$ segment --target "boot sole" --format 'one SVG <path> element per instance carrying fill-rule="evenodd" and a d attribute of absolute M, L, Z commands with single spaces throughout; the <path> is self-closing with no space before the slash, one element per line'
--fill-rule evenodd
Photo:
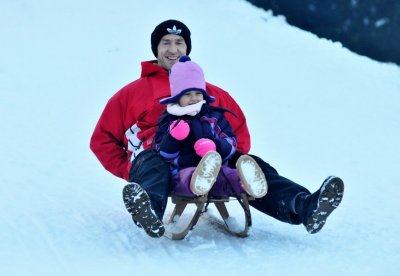
<path fill-rule="evenodd" d="M 320 231 L 325 224 L 328 216 L 338 207 L 342 200 L 343 196 L 344 188 L 344 184 L 342 180 L 337 177 L 332 176 L 327 178 L 322 185 L 317 207 L 305 225 L 307 230 L 310 234 L 314 234 Z"/>
<path fill-rule="evenodd" d="M 200 161 L 192 175 L 190 184 L 190 188 L 193 193 L 199 196 L 207 194 L 210 190 L 214 184 L 216 180 L 221 167 L 222 161 L 220 154 L 214 151 L 210 151 L 205 155 L 203 157 Z"/>
<path fill-rule="evenodd" d="M 236 165 L 242 183 L 244 188 L 248 194 L 255 198 L 259 198 L 263 197 L 267 194 L 268 188 L 267 182 L 264 174 L 261 169 L 258 165 L 256 161 L 250 156 L 246 155 L 242 155 L 238 160 Z"/>
<path fill-rule="evenodd" d="M 135 222 L 141 226 L 150 237 L 156 238 L 160 237 L 164 235 L 165 229 L 163 223 L 159 220 L 157 216 L 154 212 L 151 207 L 150 199 L 148 195 L 144 189 L 138 184 L 132 183 L 125 186 L 123 190 L 123 200 L 126 207 L 128 211 L 132 216 Z"/>

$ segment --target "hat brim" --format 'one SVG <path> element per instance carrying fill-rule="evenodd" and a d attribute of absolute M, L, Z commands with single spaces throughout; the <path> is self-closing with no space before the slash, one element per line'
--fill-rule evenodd
<path fill-rule="evenodd" d="M 204 99 L 207 103 L 211 103 L 215 102 L 215 98 L 214 97 L 209 95 L 205 90 L 201 89 L 194 88 L 190 88 L 190 89 L 183 90 L 182 92 L 175 96 L 171 97 L 164 98 L 159 101 L 161 105 L 162 104 L 165 104 L 174 103 L 178 102 L 181 96 L 188 91 L 194 90 L 199 91 L 203 93 Z"/>

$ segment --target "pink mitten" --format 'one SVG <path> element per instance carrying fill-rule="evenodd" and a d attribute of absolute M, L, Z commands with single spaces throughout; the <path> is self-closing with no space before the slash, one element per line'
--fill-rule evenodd
<path fill-rule="evenodd" d="M 216 150 L 216 146 L 214 142 L 212 140 L 205 138 L 201 138 L 195 142 L 194 147 L 197 154 L 198 155 L 201 157 L 203 157 L 207 152 Z"/>
<path fill-rule="evenodd" d="M 171 123 L 169 127 L 169 131 L 172 137 L 178 140 L 182 140 L 186 138 L 188 135 L 190 131 L 190 129 L 189 125 L 186 121 L 182 120 L 176 120 L 172 122 Z"/>

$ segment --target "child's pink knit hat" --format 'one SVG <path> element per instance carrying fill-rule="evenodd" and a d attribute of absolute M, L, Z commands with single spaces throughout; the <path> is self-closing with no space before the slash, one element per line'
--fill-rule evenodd
<path fill-rule="evenodd" d="M 204 76 L 203 71 L 199 65 L 194 62 L 187 56 L 182 56 L 179 61 L 172 66 L 171 71 L 169 77 L 171 92 L 171 97 L 165 98 L 159 101 L 162 104 L 175 103 L 179 101 L 180 97 L 186 92 L 191 90 L 195 90 L 199 91 L 203 93 L 204 99 L 207 103 L 211 103 L 215 101 L 215 98 L 209 95 L 205 90 L 206 84 Z"/>

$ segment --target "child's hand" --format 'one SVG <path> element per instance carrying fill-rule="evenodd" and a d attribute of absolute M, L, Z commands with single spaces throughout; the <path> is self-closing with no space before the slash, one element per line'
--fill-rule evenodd
<path fill-rule="evenodd" d="M 214 142 L 212 140 L 205 138 L 201 138 L 195 142 L 194 147 L 197 154 L 198 155 L 201 157 L 203 157 L 207 152 L 216 150 L 216 146 Z"/>
<path fill-rule="evenodd" d="M 190 131 L 190 129 L 189 125 L 186 121 L 182 120 L 176 120 L 172 122 L 171 123 L 169 127 L 169 131 L 172 137 L 180 141 L 186 138 L 188 135 Z"/>

